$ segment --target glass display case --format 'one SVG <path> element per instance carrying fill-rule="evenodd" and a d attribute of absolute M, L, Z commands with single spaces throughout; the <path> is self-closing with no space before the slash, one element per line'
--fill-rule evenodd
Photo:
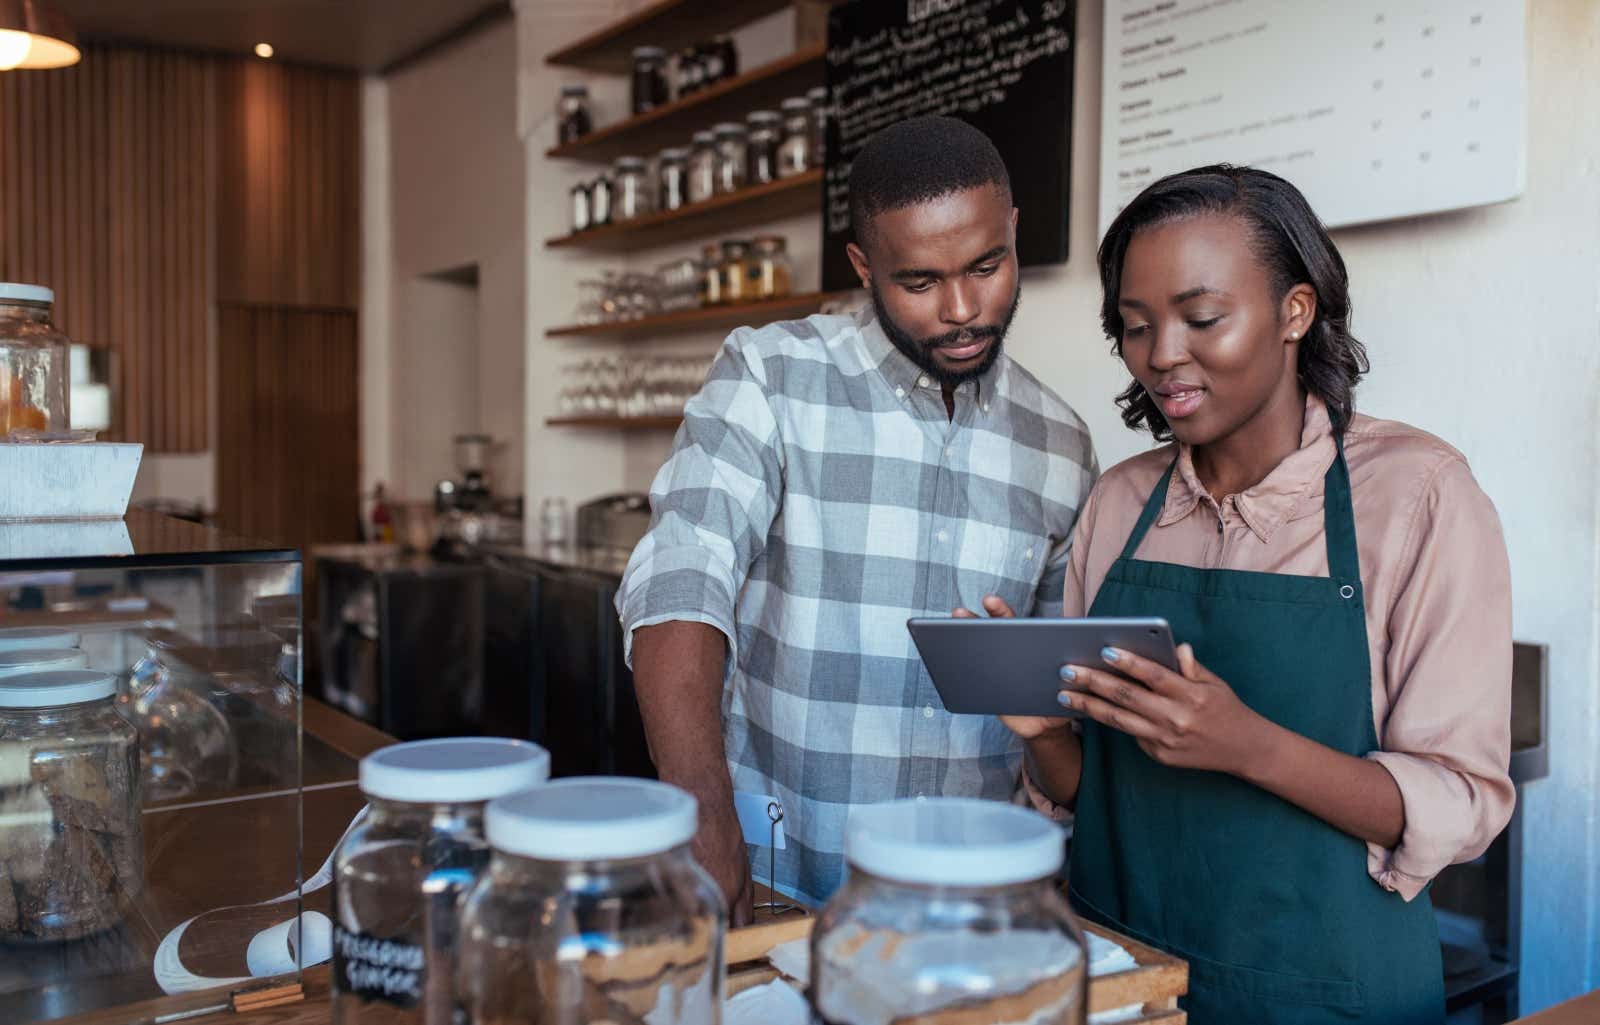
<path fill-rule="evenodd" d="M 361 808 L 355 761 L 302 732 L 300 554 L 152 513 L 130 512 L 124 521 L 0 522 L 0 647 L 11 637 L 9 658 L 35 637 L 80 648 L 87 666 L 0 678 L 0 1025 L 56 1020 L 115 1008 L 117 1021 L 148 1022 L 186 1014 L 228 1005 L 242 993 L 296 983 L 302 966 L 326 959 L 331 932 L 317 870 Z"/>

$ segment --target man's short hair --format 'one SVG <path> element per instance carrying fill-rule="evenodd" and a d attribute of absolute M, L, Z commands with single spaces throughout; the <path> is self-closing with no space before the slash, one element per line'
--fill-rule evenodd
<path fill-rule="evenodd" d="M 1000 154 L 985 133 L 956 118 L 929 115 L 896 122 L 873 135 L 852 162 L 849 184 L 852 226 L 857 241 L 864 244 L 866 231 L 875 215 L 988 185 L 1010 195 L 1010 178 Z"/>

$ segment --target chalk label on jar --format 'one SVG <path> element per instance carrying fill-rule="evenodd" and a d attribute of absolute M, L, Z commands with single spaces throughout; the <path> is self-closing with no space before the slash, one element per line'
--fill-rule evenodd
<path fill-rule="evenodd" d="M 339 990 L 372 1001 L 382 1001 L 404 1008 L 415 1007 L 421 999 L 424 987 L 425 955 L 421 946 L 401 939 L 390 939 L 351 932 L 335 924 L 333 938 L 333 963 L 335 978 Z"/>

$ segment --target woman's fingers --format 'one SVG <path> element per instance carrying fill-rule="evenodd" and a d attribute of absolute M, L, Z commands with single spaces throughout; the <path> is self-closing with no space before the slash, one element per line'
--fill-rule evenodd
<path fill-rule="evenodd" d="M 1192 686 L 1194 681 L 1153 661 L 1120 649 L 1108 647 L 1102 650 L 1102 659 L 1118 673 L 1126 675 L 1142 683 L 1155 693 L 1174 698 L 1181 696 Z M 1184 664 L 1180 653 L 1180 665 Z"/>
<path fill-rule="evenodd" d="M 1074 688 L 1086 690 L 1107 702 L 1136 714 L 1145 720 L 1162 721 L 1170 710 L 1168 700 L 1144 686 L 1139 682 L 1113 672 L 1081 666 L 1071 666 L 1063 668 L 1062 679 Z"/>
<path fill-rule="evenodd" d="M 1158 734 L 1158 728 L 1147 719 L 1125 707 L 1115 704 L 1090 692 L 1073 691 L 1064 692 L 1072 710 L 1081 712 L 1098 723 L 1140 739 L 1154 739 Z"/>

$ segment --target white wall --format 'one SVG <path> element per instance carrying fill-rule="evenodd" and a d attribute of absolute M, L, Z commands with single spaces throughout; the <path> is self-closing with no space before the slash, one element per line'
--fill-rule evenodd
<path fill-rule="evenodd" d="M 396 480 L 394 396 L 398 367 L 394 354 L 394 265 L 388 82 L 377 76 L 367 76 L 362 83 L 362 186 L 362 288 L 359 324 L 360 338 L 361 494 L 372 494 L 377 483 Z"/>
<path fill-rule="evenodd" d="M 1369 345 L 1374 369 L 1357 397 L 1364 412 L 1408 421 L 1443 436 L 1463 451 L 1502 515 L 1512 562 L 1516 636 L 1551 645 L 1551 777 L 1527 789 L 1523 1011 L 1536 1009 L 1600 984 L 1600 826 L 1595 798 L 1600 782 L 1600 483 L 1596 470 L 1600 415 L 1600 73 L 1600 7 L 1589 0 L 1529 0 L 1529 175 L 1526 195 L 1502 206 L 1338 232 L 1335 237 L 1351 269 L 1356 333 Z M 638 4 L 524 0 L 518 4 L 523 131 L 528 145 L 528 224 L 529 496 L 557 493 L 580 499 L 612 488 L 644 486 L 667 449 L 667 440 L 549 431 L 537 426 L 554 406 L 557 384 L 549 369 L 584 350 L 543 340 L 544 327 L 568 319 L 577 281 L 605 259 L 552 257 L 537 240 L 565 231 L 565 194 L 575 172 L 541 156 L 550 139 L 549 109 L 559 83 L 571 77 L 543 66 L 544 53 Z M 1009 344 L 1014 355 L 1067 398 L 1089 422 L 1101 460 L 1107 466 L 1139 450 L 1146 442 L 1123 427 L 1111 399 L 1127 380 L 1098 329 L 1099 286 L 1094 264 L 1100 96 L 1100 4 L 1087 0 L 1079 5 L 1073 158 L 1071 257 L 1067 265 L 1026 272 L 1023 301 Z M 814 218 L 785 226 L 793 243 L 818 230 Z"/>
<path fill-rule="evenodd" d="M 510 18 L 494 23 L 393 74 L 367 99 L 368 122 L 387 126 L 387 172 L 377 183 L 369 169 L 367 187 L 386 189 L 389 239 L 368 230 L 368 259 L 387 260 L 387 267 L 367 276 L 363 308 L 381 307 L 393 320 L 364 338 L 365 372 L 391 368 L 388 381 L 363 382 L 364 398 L 390 394 L 389 411 L 368 410 L 366 429 L 376 433 L 363 443 L 364 463 L 385 463 L 388 477 L 400 479 L 400 497 L 425 500 L 438 478 L 457 476 L 449 445 L 454 434 L 482 431 L 498 442 L 491 459 L 491 485 L 499 495 L 516 495 L 524 489 L 524 206 L 523 149 L 517 133 L 516 29 Z M 442 284 L 436 274 L 475 266 L 477 287 Z"/>

